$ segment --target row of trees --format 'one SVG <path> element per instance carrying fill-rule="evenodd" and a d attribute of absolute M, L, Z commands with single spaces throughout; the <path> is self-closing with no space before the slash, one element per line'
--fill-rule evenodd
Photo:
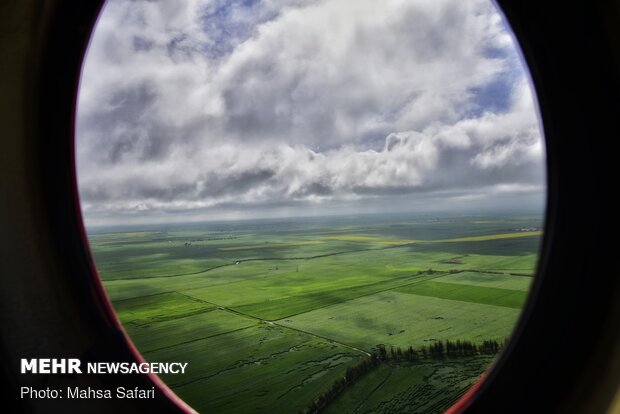
<path fill-rule="evenodd" d="M 503 341 L 485 340 L 479 344 L 466 340 L 444 341 L 439 340 L 428 346 L 422 346 L 417 349 L 410 346 L 404 350 L 400 347 L 390 347 L 389 353 L 384 344 L 379 344 L 370 354 L 354 366 L 348 368 L 344 377 L 337 379 L 330 388 L 320 395 L 305 409 L 300 412 L 304 414 L 313 414 L 318 413 L 341 394 L 347 388 L 368 372 L 382 363 L 410 361 L 417 361 L 423 358 L 432 358 L 436 359 L 448 357 L 456 357 L 482 355 L 495 355 L 506 345 L 508 338 Z"/>
<path fill-rule="evenodd" d="M 434 358 L 452 357 L 482 355 L 493 355 L 498 353 L 507 343 L 507 338 L 503 341 L 491 340 L 485 340 L 481 343 L 477 344 L 467 340 L 460 340 L 452 341 L 448 340 L 445 342 L 438 340 L 427 346 L 420 346 L 417 350 L 410 346 L 404 350 L 400 347 L 395 348 L 391 346 L 389 354 L 386 350 L 384 345 L 377 345 L 377 352 L 380 360 L 385 361 L 389 360 L 400 361 L 406 360 L 411 361 L 429 357 Z"/>

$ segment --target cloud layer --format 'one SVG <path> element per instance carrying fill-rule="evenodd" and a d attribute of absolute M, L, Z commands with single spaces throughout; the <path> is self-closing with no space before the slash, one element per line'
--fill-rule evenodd
<path fill-rule="evenodd" d="M 422 208 L 470 199 L 482 206 L 499 197 L 509 197 L 514 207 L 525 207 L 535 199 L 540 206 L 544 189 L 544 152 L 531 91 L 513 43 L 498 14 L 489 1 L 432 0 L 418 1 L 331 0 L 261 1 L 109 0 L 97 25 L 83 71 L 78 108 L 77 137 L 78 174 L 84 215 L 94 223 L 121 221 L 140 216 L 156 220 L 170 219 L 172 215 L 211 217 L 297 211 L 364 210 L 360 206 L 389 206 L 394 209 Z"/>

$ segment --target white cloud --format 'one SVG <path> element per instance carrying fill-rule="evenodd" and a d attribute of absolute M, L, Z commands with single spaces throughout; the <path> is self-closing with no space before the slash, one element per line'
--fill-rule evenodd
<path fill-rule="evenodd" d="M 83 71 L 79 103 L 77 141 L 79 182 L 85 214 L 121 214 L 126 211 L 145 210 L 167 211 L 205 209 L 218 210 L 218 206 L 301 203 L 328 206 L 332 203 L 378 197 L 401 199 L 403 194 L 445 197 L 457 190 L 493 195 L 496 188 L 528 189 L 539 194 L 543 179 L 544 153 L 531 94 L 511 39 L 488 0 L 377 1 L 261 1 L 245 9 L 241 4 L 216 1 L 167 1 L 161 2 L 110 0 L 100 18 Z M 506 103 L 503 111 L 480 103 L 485 92 L 489 99 Z M 483 91 L 503 79 L 499 93 Z"/>

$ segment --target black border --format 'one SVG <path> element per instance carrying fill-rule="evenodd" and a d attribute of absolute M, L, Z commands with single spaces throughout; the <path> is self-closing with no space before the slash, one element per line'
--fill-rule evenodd
<path fill-rule="evenodd" d="M 563 2 L 524 0 L 499 0 L 500 5 L 519 41 L 537 92 L 547 146 L 548 178 L 547 218 L 538 278 L 511 343 L 487 378 L 450 411 L 472 413 L 605 412 L 618 387 L 620 372 L 620 281 L 617 258 L 620 223 L 615 195 L 619 186 L 615 177 L 617 160 L 613 145 L 620 137 L 620 6 L 604 0 L 576 0 Z M 74 110 L 82 58 L 102 1 L 54 0 L 7 0 L 0 5 L 1 23 L 9 22 L 0 33 L 1 139 L 0 162 L 0 225 L 4 233 L 0 253 L 0 328 L 2 332 L 0 374 L 10 385 L 2 391 L 2 403 L 12 412 L 74 412 L 86 409 L 91 412 L 180 412 L 188 410 L 157 378 L 149 376 L 97 378 L 56 376 L 45 380 L 17 374 L 20 357 L 67 356 L 104 360 L 138 360 L 142 358 L 125 336 L 97 277 L 81 221 L 73 161 Z M 155 385 L 162 391 L 156 400 L 134 403 L 115 400 L 79 406 L 61 402 L 15 400 L 19 386 L 26 383 L 47 386 L 69 383 L 77 385 Z"/>

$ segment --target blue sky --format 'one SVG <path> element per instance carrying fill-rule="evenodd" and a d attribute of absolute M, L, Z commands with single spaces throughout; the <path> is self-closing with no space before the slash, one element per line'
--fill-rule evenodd
<path fill-rule="evenodd" d="M 83 70 L 78 106 L 77 137 L 78 176 L 84 215 L 89 224 L 306 215 L 387 211 L 470 210 L 496 208 L 540 208 L 544 202 L 544 150 L 531 88 L 514 42 L 498 12 L 488 0 L 356 0 L 254 0 L 248 1 L 108 0 L 96 27 Z"/>

